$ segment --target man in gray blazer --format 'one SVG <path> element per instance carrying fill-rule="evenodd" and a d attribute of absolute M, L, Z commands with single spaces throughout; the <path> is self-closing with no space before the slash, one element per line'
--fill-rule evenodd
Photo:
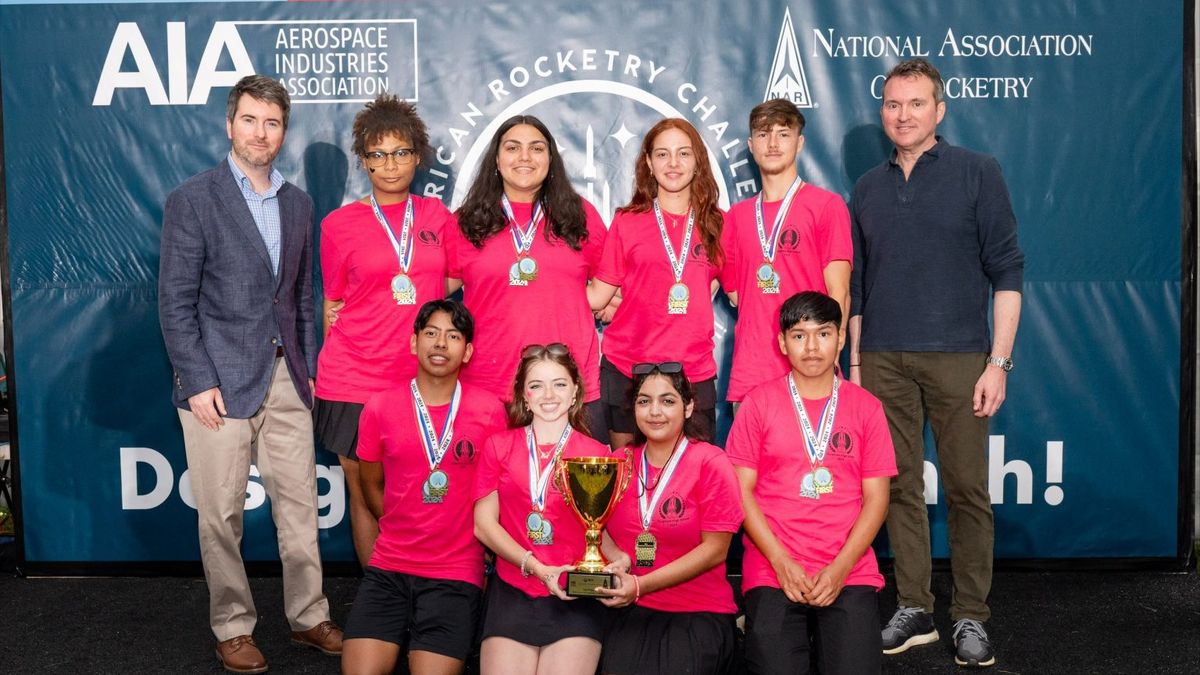
<path fill-rule="evenodd" d="M 283 573 L 286 612 L 295 642 L 340 655 L 342 631 L 332 623 L 322 588 L 322 569 L 318 545 L 316 486 L 311 408 L 316 356 L 312 286 L 312 200 L 271 166 L 284 140 L 291 104 L 285 88 L 270 78 L 252 75 L 242 79 L 231 91 L 227 107 L 227 129 L 232 151 L 217 167 L 189 179 L 169 195 L 164 208 L 159 279 L 159 309 L 163 335 L 174 372 L 173 397 L 181 422 L 192 489 L 198 514 L 200 548 L 210 595 L 210 625 L 218 641 L 217 654 L 227 671 L 243 673 L 263 673 L 268 665 L 252 638 L 257 616 L 240 551 L 246 489 L 252 460 L 257 466 L 271 503 Z"/>

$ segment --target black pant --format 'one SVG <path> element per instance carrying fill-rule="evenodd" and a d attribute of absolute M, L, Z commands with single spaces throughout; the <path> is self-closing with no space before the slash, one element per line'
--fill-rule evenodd
<path fill-rule="evenodd" d="M 791 602 L 781 590 L 769 587 L 757 587 L 746 593 L 746 661 L 749 672 L 760 675 L 777 674 L 805 674 L 810 672 L 811 652 L 814 648 L 821 675 L 856 675 L 881 672 L 882 650 L 877 593 L 872 586 L 846 586 L 832 605 L 818 608 Z"/>

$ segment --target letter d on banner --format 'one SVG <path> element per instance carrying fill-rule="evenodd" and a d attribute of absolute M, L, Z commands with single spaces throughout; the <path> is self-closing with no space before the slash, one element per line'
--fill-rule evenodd
<path fill-rule="evenodd" d="M 174 483 L 174 475 L 169 461 L 160 453 L 150 448 L 138 447 L 121 447 L 120 453 L 121 497 L 123 510 L 142 510 L 155 508 L 162 504 L 169 496 Z M 138 464 L 146 464 L 153 470 L 155 478 L 152 489 L 143 494 L 139 492 L 138 477 Z"/>

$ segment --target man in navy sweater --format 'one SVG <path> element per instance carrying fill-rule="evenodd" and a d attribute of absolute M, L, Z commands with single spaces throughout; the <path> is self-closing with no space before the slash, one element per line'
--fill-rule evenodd
<path fill-rule="evenodd" d="M 939 640 L 932 618 L 934 599 L 930 589 L 930 535 L 923 493 L 923 425 L 927 415 L 932 427 L 949 511 L 949 538 L 954 591 L 950 607 L 957 664 L 979 668 L 995 664 L 994 650 L 982 625 L 990 616 L 987 600 L 991 585 L 994 537 L 985 452 L 989 419 L 1003 403 L 1020 311 L 1024 258 L 1017 241 L 1017 225 L 1000 167 L 994 158 L 950 145 L 935 133 L 945 113 L 943 80 L 935 67 L 922 58 L 896 65 L 886 76 L 881 113 L 882 127 L 896 149 L 889 159 L 863 176 L 855 187 L 850 208 L 855 251 L 851 293 L 850 376 L 883 401 L 895 447 L 899 476 L 892 481 L 887 529 L 894 553 L 899 607 L 883 631 L 883 653 L 892 654 Z M 989 298 L 994 326 L 989 333 Z"/>

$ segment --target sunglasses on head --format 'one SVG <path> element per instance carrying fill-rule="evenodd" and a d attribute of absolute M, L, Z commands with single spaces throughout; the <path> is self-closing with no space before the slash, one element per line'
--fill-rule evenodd
<path fill-rule="evenodd" d="M 648 374 L 657 370 L 659 373 L 671 375 L 681 373 L 683 369 L 682 364 L 679 362 L 668 361 L 670 362 L 650 363 L 639 363 L 632 366 L 632 375 L 636 377 Z"/>
<path fill-rule="evenodd" d="M 538 344 L 533 344 L 525 346 L 522 350 L 521 354 L 521 358 L 529 358 L 540 357 L 547 354 L 557 357 L 569 355 L 570 353 L 568 347 L 562 343 L 551 343 L 546 345 Z"/>

